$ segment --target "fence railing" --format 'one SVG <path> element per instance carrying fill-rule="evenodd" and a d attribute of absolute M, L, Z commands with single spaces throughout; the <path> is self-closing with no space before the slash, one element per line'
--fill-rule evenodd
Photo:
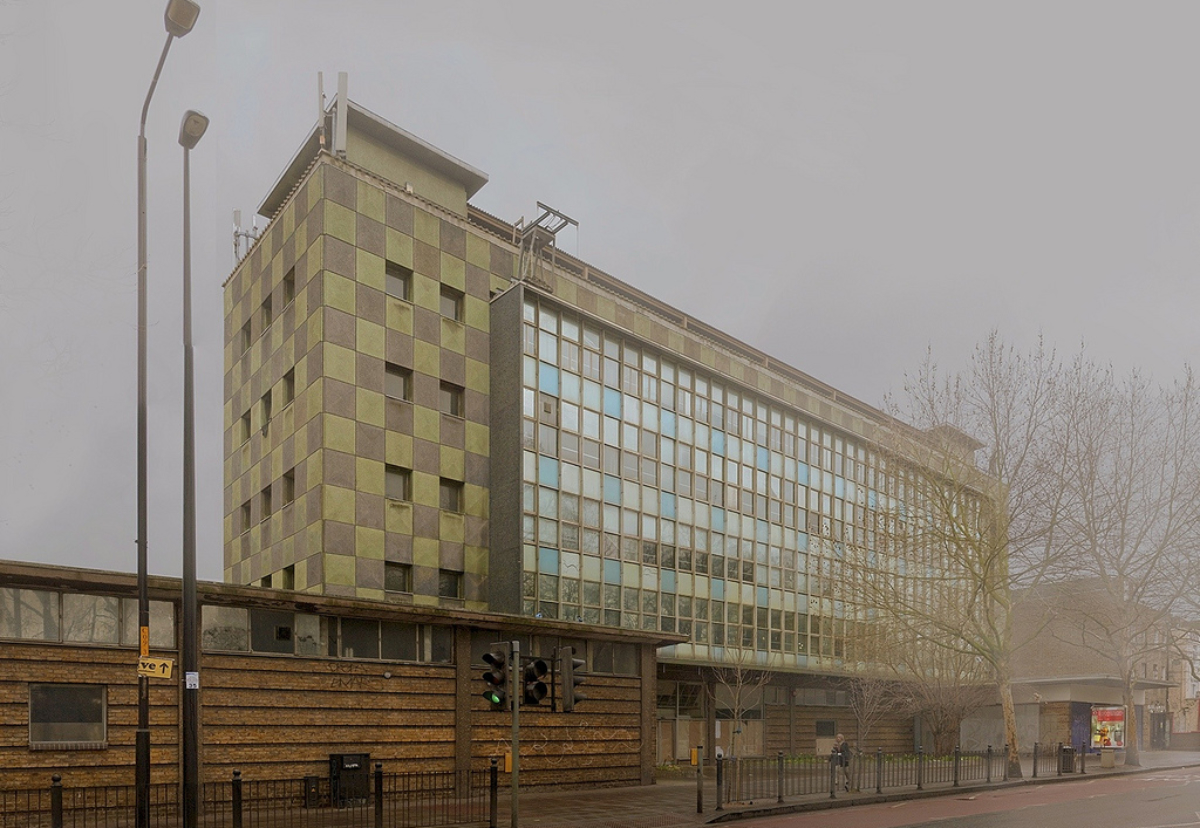
<path fill-rule="evenodd" d="M 716 811 L 730 804 L 775 800 L 782 803 L 784 797 L 823 794 L 835 799 L 839 792 L 852 791 L 881 793 L 886 789 L 940 787 L 957 787 L 965 783 L 1002 781 L 1008 778 L 1007 746 L 997 750 L 990 747 L 981 751 L 964 751 L 956 748 L 950 755 L 930 755 L 919 749 L 913 754 L 875 753 L 856 753 L 846 766 L 839 765 L 836 754 L 825 756 L 816 755 L 763 757 L 718 757 L 716 761 Z M 1082 761 L 1077 762 L 1075 748 L 1060 743 L 1056 746 L 1035 745 L 1033 755 L 1034 777 L 1086 771 Z"/>
<path fill-rule="evenodd" d="M 488 770 L 386 774 L 378 761 L 373 772 L 332 780 L 325 775 L 283 780 L 245 780 L 237 770 L 227 782 L 209 782 L 202 785 L 198 823 L 206 828 L 263 828 L 286 825 L 290 828 L 438 828 L 445 826 L 497 826 L 498 774 L 495 759 Z M 0 790 L 0 828 L 126 828 L 135 825 L 136 786 L 66 787 L 56 774 L 49 788 L 33 790 Z M 183 824 L 179 785 L 168 783 L 149 786 L 150 825 L 156 828 L 177 828 Z"/>

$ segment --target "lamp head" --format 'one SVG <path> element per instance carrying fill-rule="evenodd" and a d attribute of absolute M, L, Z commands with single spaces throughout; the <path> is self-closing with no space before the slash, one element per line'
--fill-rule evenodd
<path fill-rule="evenodd" d="M 169 0 L 165 13 L 165 26 L 170 35 L 177 38 L 182 37 L 192 30 L 200 11 L 199 5 L 193 0 Z"/>
<path fill-rule="evenodd" d="M 200 112 L 193 110 L 188 110 L 185 114 L 181 123 L 179 138 L 180 145 L 189 150 L 194 148 L 204 134 L 209 124 L 209 119 Z"/>

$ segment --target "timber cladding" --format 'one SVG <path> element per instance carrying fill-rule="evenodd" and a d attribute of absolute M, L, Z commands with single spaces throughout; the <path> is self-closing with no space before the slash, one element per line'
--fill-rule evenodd
<path fill-rule="evenodd" d="M 492 756 L 503 760 L 512 733 L 509 713 L 491 711 L 478 692 L 483 683 L 472 680 L 482 667 L 471 666 L 472 681 L 460 687 L 455 664 L 415 664 L 264 655 L 204 653 L 201 663 L 201 756 L 204 781 L 228 780 L 235 768 L 247 779 L 298 779 L 308 775 L 327 776 L 331 753 L 367 753 L 389 772 L 455 769 L 456 748 L 462 740 L 471 768 L 486 768 Z M 133 783 L 136 704 L 135 650 L 127 648 L 27 643 L 0 641 L 0 765 L 4 770 L 0 788 L 47 787 L 52 774 L 60 773 L 68 786 Z M 521 708 L 522 785 L 640 784 L 644 719 L 640 713 L 642 678 L 588 674 L 584 688 L 589 696 L 571 714 L 550 711 L 548 698 L 537 708 Z M 107 748 L 83 750 L 32 750 L 29 738 L 29 685 L 38 683 L 93 684 L 107 688 Z M 152 780 L 156 782 L 178 782 L 180 725 L 179 665 L 173 680 L 151 680 Z M 466 695 L 467 720 L 456 721 L 460 693 Z"/>

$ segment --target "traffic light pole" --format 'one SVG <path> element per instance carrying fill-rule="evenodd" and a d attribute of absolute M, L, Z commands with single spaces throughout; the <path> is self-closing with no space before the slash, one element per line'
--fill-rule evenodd
<path fill-rule="evenodd" d="M 520 663 L 519 641 L 514 639 L 511 643 L 511 654 L 509 674 L 511 685 L 510 694 L 512 717 L 511 749 L 511 803 L 510 812 L 511 828 L 518 828 L 519 792 L 519 771 L 520 767 L 519 746 L 519 712 L 521 704 L 522 674 Z"/>

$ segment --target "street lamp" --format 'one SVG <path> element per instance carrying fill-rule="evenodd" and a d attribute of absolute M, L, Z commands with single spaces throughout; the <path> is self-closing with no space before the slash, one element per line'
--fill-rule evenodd
<path fill-rule="evenodd" d="M 190 152 L 200 140 L 209 125 L 209 118 L 194 110 L 189 110 L 184 116 L 180 127 L 179 142 L 183 149 L 183 332 L 184 358 L 183 557 L 183 588 L 182 603 L 183 625 L 182 659 L 185 678 L 183 696 L 183 804 L 184 828 L 196 828 L 199 808 L 199 654 L 197 630 L 196 555 L 194 404 L 194 385 L 191 300 L 190 205 Z"/>
<path fill-rule="evenodd" d="M 138 260 L 137 291 L 137 552 L 139 655 L 144 657 L 149 655 L 149 605 L 147 585 L 147 416 L 146 371 L 147 307 L 146 145 L 145 126 L 149 105 L 173 39 L 186 35 L 194 25 L 199 13 L 199 5 L 193 0 L 169 0 L 163 19 L 168 35 L 142 108 L 137 148 L 137 184 L 138 188 L 137 249 Z M 150 828 L 149 790 L 150 782 L 149 682 L 148 676 L 138 675 L 138 719 L 136 735 L 136 828 Z"/>

